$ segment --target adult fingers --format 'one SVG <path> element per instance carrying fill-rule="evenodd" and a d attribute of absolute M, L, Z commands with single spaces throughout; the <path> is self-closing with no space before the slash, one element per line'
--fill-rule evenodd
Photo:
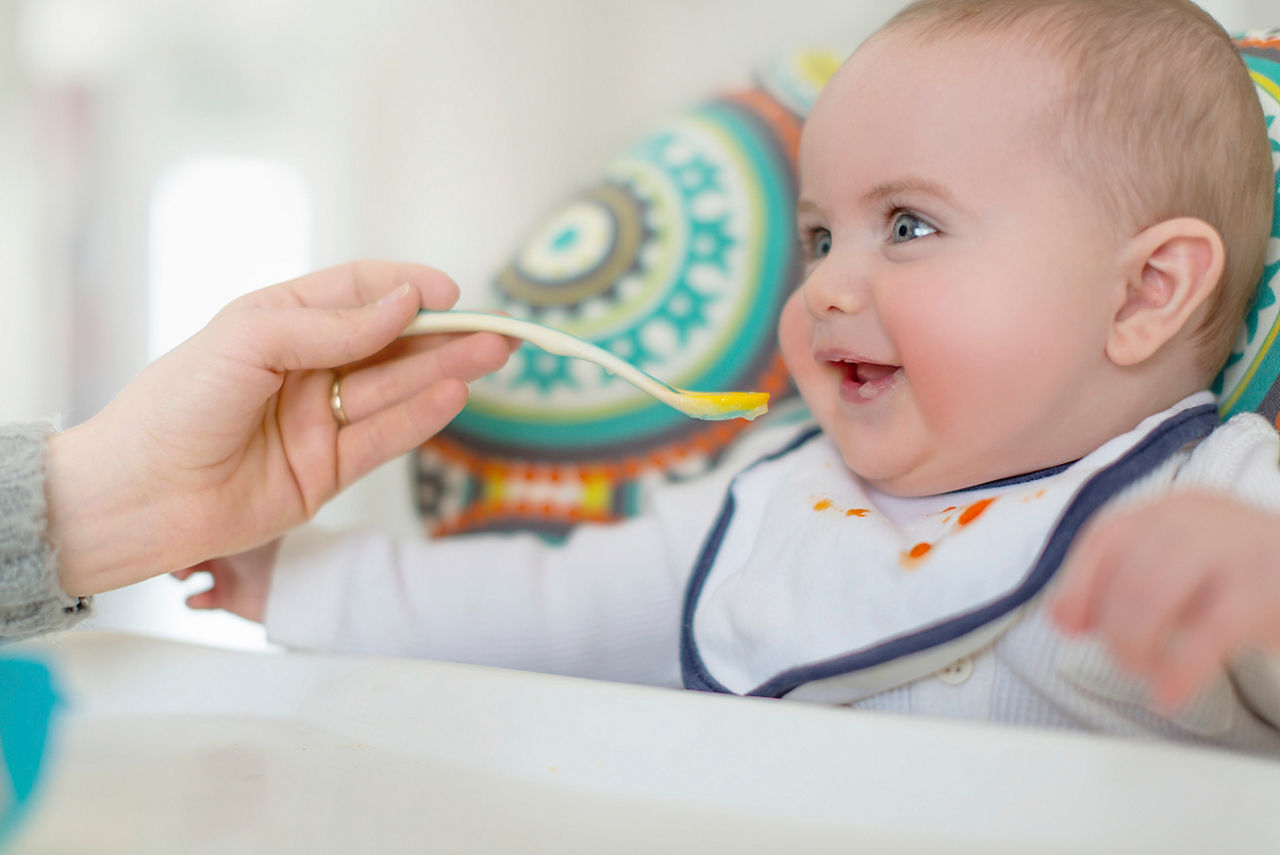
<path fill-rule="evenodd" d="M 342 489 L 386 461 L 406 453 L 437 433 L 461 411 L 467 400 L 468 389 L 461 380 L 450 378 L 439 382 L 407 400 L 354 422 L 338 432 L 338 489 Z"/>
<path fill-rule="evenodd" d="M 247 309 L 220 313 L 207 330 L 226 357 L 237 362 L 252 361 L 259 367 L 274 371 L 331 368 L 363 359 L 377 352 L 395 339 L 412 318 L 419 305 L 418 295 L 409 286 L 402 286 L 372 303 L 353 308 L 269 308 Z"/>
<path fill-rule="evenodd" d="M 429 349 L 421 349 L 387 361 L 367 363 L 361 369 L 341 372 L 340 391 L 344 413 L 350 421 L 357 422 L 369 415 L 405 401 L 442 379 L 454 377 L 467 382 L 497 370 L 504 364 L 510 352 L 507 342 L 503 337 L 490 333 L 480 333 L 450 340 Z"/>
<path fill-rule="evenodd" d="M 494 337 L 494 333 L 467 333 L 416 334 L 398 337 L 376 354 L 343 367 L 344 373 L 358 370 L 368 367 L 398 360 L 441 348 L 453 342 L 464 340 L 472 336 Z M 508 355 L 518 349 L 524 342 L 519 338 L 507 336 L 499 336 L 505 343 Z"/>
<path fill-rule="evenodd" d="M 319 308 L 337 308 L 359 306 L 375 301 L 406 283 L 419 295 L 421 307 L 432 309 L 446 309 L 453 306 L 459 295 L 458 286 L 443 272 L 418 264 L 372 260 L 363 260 L 329 268 L 253 292 L 240 298 L 231 305 L 264 308 L 306 307 Z"/>

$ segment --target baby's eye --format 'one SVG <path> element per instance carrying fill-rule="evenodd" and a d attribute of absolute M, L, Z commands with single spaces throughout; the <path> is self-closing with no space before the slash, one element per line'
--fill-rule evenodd
<path fill-rule="evenodd" d="M 893 218 L 890 231 L 890 243 L 904 243 L 922 237 L 937 233 L 937 229 L 915 215 L 909 212 L 902 211 L 897 213 Z"/>
<path fill-rule="evenodd" d="M 803 241 L 809 260 L 819 260 L 826 257 L 831 250 L 832 238 L 828 230 L 816 227 L 807 230 L 803 237 Z"/>

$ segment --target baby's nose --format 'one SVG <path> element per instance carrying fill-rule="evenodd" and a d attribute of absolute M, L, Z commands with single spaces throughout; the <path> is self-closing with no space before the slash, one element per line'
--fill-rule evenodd
<path fill-rule="evenodd" d="M 802 287 L 806 307 L 813 316 L 822 317 L 834 314 L 854 314 L 866 309 L 869 290 L 865 277 L 858 272 L 825 263 L 811 271 Z"/>

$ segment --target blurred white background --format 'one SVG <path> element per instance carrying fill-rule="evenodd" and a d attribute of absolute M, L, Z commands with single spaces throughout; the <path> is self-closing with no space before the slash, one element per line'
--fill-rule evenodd
<path fill-rule="evenodd" d="M 463 305 L 483 302 L 489 278 L 538 218 L 593 179 L 614 154 L 661 117 L 748 80 L 753 66 L 788 46 L 853 46 L 904 4 L 902 0 L 312 0 L 0 0 L 0 420 L 59 415 L 67 426 L 90 417 L 147 362 L 197 330 L 220 306 L 244 291 L 353 258 L 371 256 L 423 261 L 448 271 L 464 287 Z M 261 647 L 261 631 L 228 616 L 190 613 L 181 606 L 186 586 L 165 578 L 99 598 L 98 624 L 237 646 Z M 321 524 L 378 525 L 401 535 L 417 533 L 406 463 L 387 465 L 322 512 Z M 1201 3 L 1231 31 L 1280 24 L 1277 0 L 1207 0 Z"/>

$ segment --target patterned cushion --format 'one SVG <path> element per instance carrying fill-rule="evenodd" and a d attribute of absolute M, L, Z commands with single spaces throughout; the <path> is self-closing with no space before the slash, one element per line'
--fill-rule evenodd
<path fill-rule="evenodd" d="M 602 346 L 675 385 L 693 389 L 755 389 L 771 392 L 776 410 L 794 397 L 776 349 L 774 329 L 780 307 L 798 279 L 794 232 L 795 156 L 802 119 L 846 52 L 824 49 L 786 53 L 762 68 L 753 87 L 715 99 L 659 125 L 608 168 L 599 185 L 573 199 L 544 222 L 496 278 L 497 308 L 555 326 Z M 524 346 L 502 372 L 473 384 L 470 405 L 448 430 L 420 448 L 415 458 L 418 507 L 430 534 L 521 528 L 559 536 L 578 522 L 620 519 L 635 513 L 646 488 L 664 480 L 695 474 L 709 466 L 748 423 L 692 421 L 590 365 Z M 1257 409 L 1275 421 L 1280 410 L 1280 348 L 1271 348 L 1280 330 L 1280 217 L 1278 212 L 1258 293 L 1236 347 L 1214 387 L 1224 416 Z M 1273 151 L 1280 145 L 1280 31 L 1250 33 L 1238 41 L 1266 113 Z"/>
<path fill-rule="evenodd" d="M 1240 412 L 1259 411 L 1275 422 L 1280 411 L 1280 349 L 1273 346 L 1280 331 L 1280 303 L 1277 299 L 1277 290 L 1280 286 L 1280 174 L 1276 178 L 1277 206 L 1267 250 L 1266 263 L 1255 298 L 1228 362 L 1213 386 L 1224 418 Z M 1254 80 L 1267 122 L 1274 161 L 1280 171 L 1280 60 L 1280 30 L 1250 33 L 1237 41 Z"/>
<path fill-rule="evenodd" d="M 799 273 L 794 241 L 795 160 L 802 115 L 841 58 L 837 53 L 807 52 L 768 67 L 753 87 L 715 98 L 659 124 L 607 168 L 599 184 L 571 200 L 544 221 L 496 278 L 497 309 L 557 327 L 601 346 L 674 385 L 695 390 L 758 390 L 772 393 L 774 409 L 793 395 L 775 344 L 776 318 Z M 503 371 L 473 384 L 469 406 L 447 431 L 420 448 L 415 458 L 418 507 L 430 533 L 528 528 L 555 536 L 580 521 L 618 519 L 635 513 L 647 485 L 700 472 L 749 424 L 744 421 L 701 422 L 687 418 L 592 365 L 524 346 Z"/>

